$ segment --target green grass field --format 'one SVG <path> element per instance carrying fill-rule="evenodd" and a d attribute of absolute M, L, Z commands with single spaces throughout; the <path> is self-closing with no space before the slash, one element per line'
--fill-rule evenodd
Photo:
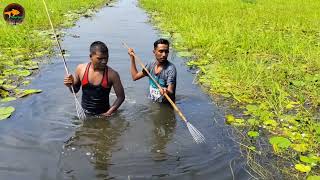
<path fill-rule="evenodd" d="M 6 22 L 2 16 L 0 20 L 0 94 L 3 99 L 9 96 L 17 96 L 18 87 L 22 84 L 26 85 L 30 81 L 24 81 L 25 77 L 31 75 L 33 70 L 38 68 L 38 63 L 35 59 L 39 59 L 53 51 L 53 46 L 57 44 L 53 39 L 52 31 L 49 22 L 44 5 L 42 0 L 37 1 L 33 0 L 18 0 L 14 3 L 18 3 L 24 7 L 25 13 L 25 18 L 22 24 L 18 25 L 11 25 Z M 50 15 L 54 25 L 58 29 L 62 27 L 70 27 L 80 16 L 85 14 L 89 15 L 93 13 L 92 9 L 99 7 L 109 1 L 107 0 L 97 0 L 93 1 L 87 0 L 46 0 Z M 3 0 L 0 3 L 0 11 L 3 12 L 5 7 L 13 1 Z"/>
<path fill-rule="evenodd" d="M 248 137 L 254 140 L 259 137 L 259 130 L 266 130 L 270 132 L 269 141 L 277 155 L 284 157 L 295 166 L 289 168 L 293 172 L 292 176 L 301 177 L 315 175 L 320 175 L 319 167 L 320 161 L 320 125 L 319 121 L 320 101 L 320 1 L 304 0 L 271 0 L 267 1 L 257 0 L 140 0 L 142 6 L 152 15 L 156 25 L 165 33 L 170 33 L 173 37 L 174 47 L 182 52 L 191 51 L 195 58 L 187 63 L 191 66 L 195 66 L 201 70 L 199 74 L 199 82 L 208 89 L 210 93 L 234 99 L 243 111 L 243 115 L 249 115 L 249 118 L 237 117 L 229 114 L 226 118 L 227 122 L 249 130 Z"/>

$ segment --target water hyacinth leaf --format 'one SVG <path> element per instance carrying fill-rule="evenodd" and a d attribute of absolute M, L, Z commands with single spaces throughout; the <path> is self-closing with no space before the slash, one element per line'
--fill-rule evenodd
<path fill-rule="evenodd" d="M 269 120 L 264 121 L 263 123 L 268 126 L 269 125 L 275 127 L 279 124 L 274 120 L 269 119 Z"/>
<path fill-rule="evenodd" d="M 31 73 L 29 70 L 18 70 L 17 72 L 16 70 L 16 75 L 24 77 L 26 77 L 32 74 Z"/>
<path fill-rule="evenodd" d="M 244 125 L 245 120 L 243 119 L 237 119 L 239 118 L 235 119 L 235 123 L 234 121 L 233 125 L 240 126 Z"/>
<path fill-rule="evenodd" d="M 0 87 L 2 87 L 6 90 L 9 91 L 14 89 L 18 87 L 14 85 L 5 84 Z"/>
<path fill-rule="evenodd" d="M 303 164 L 296 164 L 295 167 L 295 169 L 299 170 L 298 171 L 306 173 L 311 171 L 311 167 L 309 166 L 307 166 Z"/>
<path fill-rule="evenodd" d="M 310 155 L 309 156 L 309 157 L 317 161 L 318 162 L 320 162 L 320 157 L 317 156 L 313 154 L 312 154 Z"/>
<path fill-rule="evenodd" d="M 258 121 L 255 119 L 248 119 L 247 122 L 252 126 L 258 126 L 259 125 L 259 121 Z"/>
<path fill-rule="evenodd" d="M 31 82 L 28 80 L 24 81 L 21 83 L 24 85 L 29 85 Z"/>
<path fill-rule="evenodd" d="M 9 92 L 5 90 L 1 89 L 0 88 L 0 93 L 1 97 L 5 97 L 9 96 Z"/>
<path fill-rule="evenodd" d="M 1 102 L 7 102 L 12 101 L 17 99 L 14 97 L 8 97 L 3 99 L 2 98 Z"/>
<path fill-rule="evenodd" d="M 309 176 L 308 175 L 307 180 L 320 180 L 320 176 Z"/>
<path fill-rule="evenodd" d="M 249 137 L 253 137 L 254 138 L 259 136 L 259 132 L 255 131 L 249 131 L 248 134 Z"/>
<path fill-rule="evenodd" d="M 26 90 L 21 89 L 17 90 L 17 97 L 22 98 L 20 97 L 24 97 L 28 95 L 42 92 L 42 90 L 36 89 L 28 89 Z"/>
<path fill-rule="evenodd" d="M 227 115 L 226 118 L 226 124 L 231 124 L 235 122 L 235 117 L 232 115 Z"/>
<path fill-rule="evenodd" d="M 46 50 L 39 52 L 35 52 L 34 55 L 36 57 L 41 57 L 47 54 L 48 54 L 49 51 L 47 50 Z"/>
<path fill-rule="evenodd" d="M 9 118 L 11 115 L 15 110 L 15 108 L 11 106 L 7 107 L 0 107 L 0 120 L 3 120 Z"/>
<path fill-rule="evenodd" d="M 247 112 L 244 113 L 248 114 L 252 114 L 250 113 L 255 114 L 258 110 L 258 106 L 254 105 L 248 105 L 246 106 Z"/>
<path fill-rule="evenodd" d="M 313 166 L 317 164 L 315 163 L 319 162 L 315 159 L 311 157 L 303 156 L 301 154 L 300 159 L 300 161 L 313 165 Z"/>
<path fill-rule="evenodd" d="M 4 73 L 4 75 L 10 75 L 19 76 L 26 77 L 32 74 L 31 73 L 29 70 L 19 70 L 15 69 L 13 70 L 6 70 Z"/>
<path fill-rule="evenodd" d="M 37 65 L 33 65 L 31 66 L 27 66 L 26 69 L 29 70 L 34 70 L 39 68 L 39 66 Z"/>
<path fill-rule="evenodd" d="M 306 144 L 292 144 L 292 148 L 296 151 L 301 152 L 306 152 L 308 149 L 308 145 Z"/>
<path fill-rule="evenodd" d="M 269 140 L 270 144 L 275 145 L 281 148 L 287 149 L 291 144 L 290 140 L 289 140 L 286 138 L 278 136 L 274 136 L 276 137 L 271 137 Z"/>

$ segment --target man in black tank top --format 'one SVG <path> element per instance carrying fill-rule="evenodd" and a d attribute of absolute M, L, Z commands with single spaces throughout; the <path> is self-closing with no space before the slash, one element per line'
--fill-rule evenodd
<path fill-rule="evenodd" d="M 71 74 L 66 76 L 64 79 L 64 84 L 71 89 L 72 85 L 76 93 L 82 88 L 82 100 L 81 104 L 86 113 L 92 115 L 100 115 L 109 116 L 116 111 L 123 102 L 125 98 L 124 90 L 118 73 L 107 65 L 109 55 L 107 46 L 102 42 L 98 41 L 91 43 L 90 50 L 90 62 L 86 64 L 81 64 L 77 66 L 74 78 Z M 113 86 L 117 98 L 114 103 L 110 107 L 109 101 L 109 97 L 110 91 Z"/>

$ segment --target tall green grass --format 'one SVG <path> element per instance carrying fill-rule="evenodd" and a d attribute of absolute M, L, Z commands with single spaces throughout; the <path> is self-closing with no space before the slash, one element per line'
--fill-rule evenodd
<path fill-rule="evenodd" d="M 320 125 L 319 121 L 320 101 L 320 2 L 312 0 L 270 0 L 266 1 L 260 0 L 160 0 L 140 0 L 143 7 L 153 14 L 158 27 L 166 32 L 173 33 L 175 47 L 179 50 L 186 51 L 190 50 L 198 57 L 187 64 L 200 68 L 199 82 L 206 86 L 212 94 L 218 94 L 235 99 L 244 110 L 244 114 L 251 115 L 251 120 L 241 124 L 250 127 L 252 131 L 257 131 L 262 128 L 268 130 L 274 137 L 283 137 L 290 142 L 288 146 L 283 146 L 270 140 L 276 154 L 282 155 L 285 153 L 293 164 L 303 164 L 311 168 L 313 174 L 319 175 L 320 153 Z M 317 160 L 314 164 L 301 159 L 302 154 Z M 240 124 L 234 117 L 228 116 L 229 122 Z M 298 165 L 297 173 L 302 170 Z"/>
<path fill-rule="evenodd" d="M 8 96 L 17 94 L 16 89 L 24 79 L 27 76 L 31 74 L 30 70 L 38 68 L 37 62 L 33 61 L 33 59 L 43 56 L 52 52 L 52 48 L 54 44 L 52 32 L 43 2 L 42 0 L 18 0 L 14 3 L 18 3 L 24 7 L 25 11 L 25 18 L 22 24 L 14 26 L 7 23 L 1 15 L 0 20 L 0 96 L 3 98 Z M 70 27 L 81 15 L 90 13 L 92 9 L 99 7 L 110 0 L 97 0 L 93 1 L 89 0 L 45 0 L 53 23 L 56 29 L 63 27 Z M 13 2 L 8 0 L 2 0 L 0 3 L 0 12 L 2 12 L 6 6 Z M 28 84 L 27 80 L 22 84 Z"/>
<path fill-rule="evenodd" d="M 37 1 L 33 0 L 19 0 L 15 3 L 18 3 L 24 7 L 26 14 L 24 22 L 20 25 L 16 26 L 10 25 L 5 22 L 3 18 L 0 19 L 0 43 L 1 49 L 9 47 L 19 47 L 23 48 L 30 47 L 37 47 L 41 45 L 42 40 L 38 38 L 33 38 L 32 35 L 37 36 L 31 31 L 36 30 L 45 30 L 49 28 L 49 23 L 42 0 Z M 82 13 L 87 10 L 103 4 L 107 0 L 98 0 L 94 1 L 86 0 L 46 0 L 47 6 L 48 6 L 53 23 L 56 26 L 60 26 L 66 23 L 66 21 L 75 20 L 69 18 L 68 14 L 75 13 Z M 6 5 L 7 5 L 13 2 L 8 0 L 4 0 L 0 2 L 0 10 L 2 13 Z"/>

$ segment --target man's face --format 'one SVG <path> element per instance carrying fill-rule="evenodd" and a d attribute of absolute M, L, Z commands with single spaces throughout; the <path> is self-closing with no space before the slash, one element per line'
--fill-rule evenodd
<path fill-rule="evenodd" d="M 94 52 L 96 53 L 91 54 L 91 60 L 95 68 L 100 69 L 104 69 L 106 67 L 108 60 L 108 53 L 102 53 L 99 51 Z"/>
<path fill-rule="evenodd" d="M 169 54 L 169 46 L 165 44 L 158 44 L 156 48 L 156 49 L 153 50 L 153 52 L 157 61 L 161 64 L 162 63 L 166 62 Z"/>

